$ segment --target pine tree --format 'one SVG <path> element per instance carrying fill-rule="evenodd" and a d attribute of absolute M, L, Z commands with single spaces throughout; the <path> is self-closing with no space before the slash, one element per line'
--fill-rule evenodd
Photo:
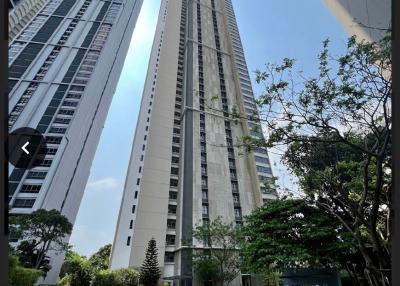
<path fill-rule="evenodd" d="M 161 277 L 161 272 L 159 268 L 157 254 L 158 256 L 156 244 L 156 241 L 153 237 L 149 242 L 146 251 L 146 257 L 142 265 L 141 270 L 140 277 L 141 275 L 141 282 L 146 286 L 156 286 L 160 277 Z"/>

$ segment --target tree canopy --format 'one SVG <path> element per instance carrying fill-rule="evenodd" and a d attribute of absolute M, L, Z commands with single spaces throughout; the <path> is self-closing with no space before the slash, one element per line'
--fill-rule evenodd
<path fill-rule="evenodd" d="M 240 274 L 240 265 L 239 248 L 241 239 L 239 229 L 235 228 L 232 223 L 226 223 L 221 220 L 221 217 L 201 225 L 196 226 L 193 231 L 193 236 L 199 243 L 203 243 L 205 248 L 204 250 L 195 250 L 193 256 L 194 270 L 201 276 L 203 280 L 212 280 L 223 285 L 228 285 Z"/>
<path fill-rule="evenodd" d="M 289 268 L 328 267 L 342 269 L 348 262 L 352 262 L 350 258 L 355 255 L 357 248 L 354 240 L 338 221 L 334 219 L 332 215 L 315 207 L 300 199 L 276 199 L 257 209 L 250 215 L 246 217 L 246 223 L 242 230 L 242 234 L 245 238 L 241 248 L 244 268 L 252 273 L 260 273 L 269 268 L 281 272 Z"/>
<path fill-rule="evenodd" d="M 284 59 L 282 65 L 268 64 L 265 71 L 257 71 L 257 82 L 264 85 L 265 89 L 258 101 L 260 108 L 260 121 L 268 131 L 266 140 L 256 140 L 250 137 L 244 137 L 244 143 L 249 149 L 259 146 L 275 148 L 282 151 L 282 160 L 299 179 L 299 183 L 308 200 L 324 211 L 328 212 L 351 234 L 363 258 L 365 278 L 374 285 L 390 285 L 390 265 L 391 183 L 391 130 L 392 126 L 391 107 L 391 65 L 390 38 L 386 37 L 378 43 L 357 42 L 353 36 L 348 42 L 347 51 L 343 56 L 335 56 L 329 53 L 329 40 L 324 41 L 322 50 L 318 57 L 319 71 L 316 77 L 294 72 L 295 61 L 291 59 Z"/>
<path fill-rule="evenodd" d="M 68 244 L 64 242 L 64 238 L 72 232 L 72 225 L 65 216 L 55 209 L 51 210 L 40 209 L 26 215 L 10 216 L 10 228 L 16 238 L 20 239 L 19 245 L 17 246 L 16 253 L 19 257 L 21 263 L 23 266 L 42 270 L 44 274 L 50 269 L 49 262 L 46 254 L 49 250 L 62 251 L 68 249 Z"/>

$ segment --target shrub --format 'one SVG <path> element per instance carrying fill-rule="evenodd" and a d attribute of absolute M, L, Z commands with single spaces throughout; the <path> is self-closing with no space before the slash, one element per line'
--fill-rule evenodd
<path fill-rule="evenodd" d="M 42 275 L 42 271 L 36 269 L 32 269 L 21 267 L 19 264 L 18 258 L 15 256 L 10 256 L 9 259 L 9 285 L 12 286 L 33 286 L 41 275 Z"/>
<path fill-rule="evenodd" d="M 107 270 L 101 270 L 94 275 L 91 286 L 137 286 L 138 278 L 139 278 L 139 274 L 136 270 L 128 268 L 124 268 L 120 269 L 111 271 Z"/>

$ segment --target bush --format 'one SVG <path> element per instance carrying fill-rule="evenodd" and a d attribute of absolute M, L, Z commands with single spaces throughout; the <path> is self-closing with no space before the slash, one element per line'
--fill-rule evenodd
<path fill-rule="evenodd" d="M 111 272 L 113 272 L 114 273 L 116 281 L 118 286 L 137 286 L 137 283 L 140 275 L 139 272 L 133 269 L 129 268 L 122 268 L 124 269 L 119 269 Z"/>
<path fill-rule="evenodd" d="M 91 286 L 112 286 L 116 285 L 116 281 L 115 274 L 112 272 L 108 270 L 100 270 L 99 272 L 95 273 L 92 281 Z"/>
<path fill-rule="evenodd" d="M 127 268 L 120 269 L 111 271 L 107 270 L 101 270 L 94 275 L 91 286 L 137 286 L 139 276 L 139 272 L 133 269 Z"/>
<path fill-rule="evenodd" d="M 14 256 L 10 256 L 9 259 L 9 285 L 12 286 L 33 286 L 41 275 L 42 275 L 42 271 L 36 269 L 32 269 L 21 267 L 19 264 L 18 258 Z"/>

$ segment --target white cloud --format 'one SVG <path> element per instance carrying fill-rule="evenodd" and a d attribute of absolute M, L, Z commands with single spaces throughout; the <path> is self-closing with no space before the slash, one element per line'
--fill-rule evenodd
<path fill-rule="evenodd" d="M 119 186 L 118 182 L 115 178 L 109 177 L 107 178 L 105 178 L 90 182 L 87 185 L 87 189 L 101 190 L 110 189 L 115 189 Z"/>

